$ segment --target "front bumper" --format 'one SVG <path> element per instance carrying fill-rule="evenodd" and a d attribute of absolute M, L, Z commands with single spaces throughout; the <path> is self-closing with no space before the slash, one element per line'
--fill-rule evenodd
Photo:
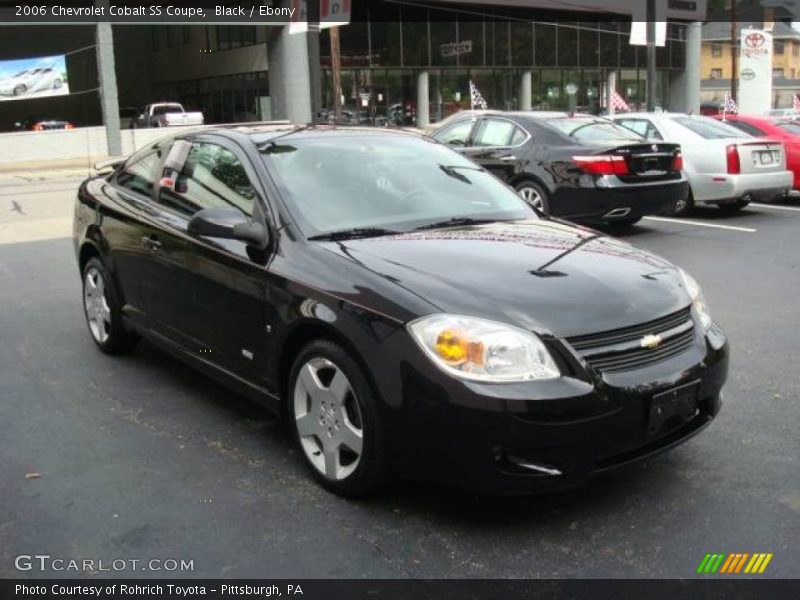
<path fill-rule="evenodd" d="M 648 184 L 635 184 L 599 185 L 605 181 L 602 177 L 597 186 L 587 187 L 565 188 L 560 191 L 551 202 L 550 211 L 553 216 L 590 223 L 634 219 L 649 215 L 669 214 L 674 210 L 679 200 L 685 199 L 688 193 L 688 184 L 685 179 L 673 180 Z"/>
<path fill-rule="evenodd" d="M 694 347 L 670 359 L 636 371 L 603 375 L 595 373 L 587 378 L 565 376 L 553 381 L 518 384 L 486 384 L 456 381 L 435 370 L 406 369 L 402 377 L 403 417 L 391 420 L 397 429 L 392 432 L 393 448 L 398 475 L 438 482 L 475 491 L 496 494 L 545 493 L 581 486 L 592 476 L 671 448 L 704 429 L 717 416 L 728 368 L 728 345 L 723 333 L 715 325 Z M 655 394 L 687 385 L 696 385 L 696 409 L 690 418 L 675 418 L 661 423 L 656 431 L 651 428 L 651 407 Z"/>
<path fill-rule="evenodd" d="M 757 201 L 768 201 L 778 196 L 787 194 L 794 184 L 794 174 L 790 170 L 767 173 L 745 174 L 732 175 L 728 174 L 710 175 L 695 175 L 691 180 L 691 184 L 695 203 L 723 203 L 727 201 L 735 201 L 748 196 Z"/>

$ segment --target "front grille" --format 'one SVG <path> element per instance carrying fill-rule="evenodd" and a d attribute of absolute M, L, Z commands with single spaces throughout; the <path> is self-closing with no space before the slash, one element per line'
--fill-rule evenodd
<path fill-rule="evenodd" d="M 645 323 L 615 330 L 568 338 L 567 341 L 590 366 L 599 372 L 616 372 L 636 369 L 662 361 L 682 353 L 690 347 L 694 339 L 694 327 L 690 307 L 661 318 Z M 660 343 L 652 347 L 643 347 L 642 342 L 645 336 L 660 336 Z"/>

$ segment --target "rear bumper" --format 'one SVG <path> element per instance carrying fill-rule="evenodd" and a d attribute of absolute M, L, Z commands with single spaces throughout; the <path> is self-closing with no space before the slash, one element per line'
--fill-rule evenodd
<path fill-rule="evenodd" d="M 619 185 L 612 187 L 598 187 L 567 188 L 560 190 L 551 203 L 550 209 L 553 216 L 588 222 L 610 222 L 638 218 L 645 216 L 669 213 L 674 209 L 679 200 L 685 198 L 688 192 L 688 182 L 684 179 L 643 185 Z"/>
<path fill-rule="evenodd" d="M 695 203 L 717 203 L 737 200 L 749 195 L 755 200 L 770 200 L 776 196 L 787 194 L 794 184 L 794 174 L 789 170 L 771 173 L 747 174 L 732 175 L 728 174 L 696 174 L 690 178 Z"/>

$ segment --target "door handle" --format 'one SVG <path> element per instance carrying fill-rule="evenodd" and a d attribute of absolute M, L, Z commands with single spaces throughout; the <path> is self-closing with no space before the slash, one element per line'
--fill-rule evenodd
<path fill-rule="evenodd" d="M 503 161 L 513 161 L 517 160 L 517 157 L 513 155 L 505 155 L 498 158 Z"/>
<path fill-rule="evenodd" d="M 155 251 L 161 248 L 161 242 L 154 237 L 148 237 L 146 236 L 141 239 L 143 245 L 151 250 Z"/>

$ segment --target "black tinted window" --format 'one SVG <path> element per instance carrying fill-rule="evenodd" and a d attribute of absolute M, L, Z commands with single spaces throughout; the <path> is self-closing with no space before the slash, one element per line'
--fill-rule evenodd
<path fill-rule="evenodd" d="M 705 139 L 719 139 L 743 137 L 749 137 L 749 135 L 727 124 L 720 122 L 708 117 L 699 116 L 687 117 L 675 117 L 674 121 Z"/>
<path fill-rule="evenodd" d="M 588 141 L 631 140 L 640 141 L 642 138 L 630 129 L 607 120 L 575 117 L 564 117 L 560 118 L 550 119 L 545 123 L 566 135 L 577 140 Z"/>
<path fill-rule="evenodd" d="M 764 131 L 755 126 L 751 124 L 736 120 L 729 120 L 725 122 L 726 124 L 736 128 L 748 134 L 755 136 L 760 136 L 764 135 Z"/>
<path fill-rule="evenodd" d="M 185 163 L 175 182 L 175 190 L 162 189 L 159 198 L 161 204 L 189 216 L 202 209 L 219 206 L 229 206 L 237 208 L 248 216 L 252 216 L 256 193 L 243 164 L 235 154 L 226 148 L 217 144 L 203 142 L 193 144 Z"/>
<path fill-rule="evenodd" d="M 448 126 L 435 133 L 432 137 L 440 142 L 455 146 L 466 146 L 474 122 L 470 120 L 463 120 Z"/>
<path fill-rule="evenodd" d="M 139 158 L 135 157 L 127 162 L 124 167 L 116 176 L 116 180 L 117 184 L 127 189 L 149 197 L 152 193 L 156 177 L 155 171 L 159 161 L 159 153 L 154 151 Z"/>

